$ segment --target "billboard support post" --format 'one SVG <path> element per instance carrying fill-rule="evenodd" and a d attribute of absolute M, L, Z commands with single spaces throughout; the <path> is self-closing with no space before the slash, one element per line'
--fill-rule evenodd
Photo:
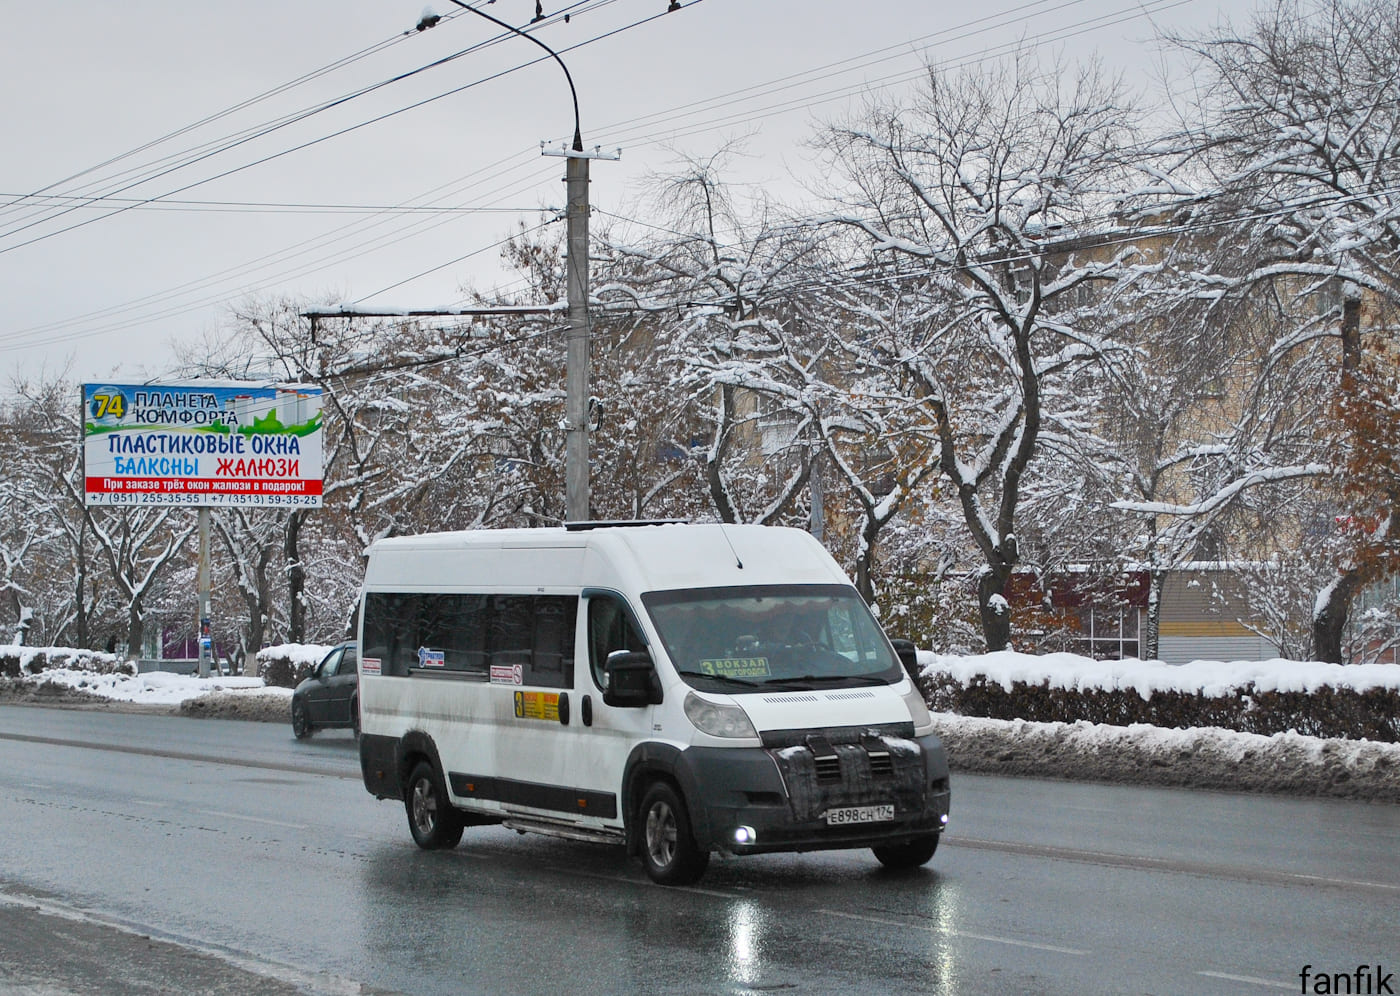
<path fill-rule="evenodd" d="M 200 506 L 197 511 L 199 548 L 198 557 L 199 660 L 198 672 L 201 679 L 210 677 L 212 653 L 210 544 L 210 508 Z"/>

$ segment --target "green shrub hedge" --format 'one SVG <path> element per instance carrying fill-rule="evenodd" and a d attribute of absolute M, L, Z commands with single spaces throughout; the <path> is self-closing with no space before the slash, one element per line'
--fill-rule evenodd
<path fill-rule="evenodd" d="M 1015 680 L 1009 690 L 983 675 L 974 675 L 965 685 L 946 671 L 928 670 L 920 676 L 930 709 L 967 716 L 1047 722 L 1088 722 L 1120 726 L 1140 723 L 1171 728 L 1214 727 L 1267 736 L 1292 730 L 1300 734 L 1326 738 L 1364 739 L 1391 743 L 1400 742 L 1400 689 L 1376 687 L 1361 691 L 1350 688 L 1325 686 L 1312 691 L 1258 691 L 1252 682 L 1223 697 L 1158 689 L 1145 698 L 1136 689 L 1071 689 L 1052 687 L 1048 679 L 1037 685 Z"/>

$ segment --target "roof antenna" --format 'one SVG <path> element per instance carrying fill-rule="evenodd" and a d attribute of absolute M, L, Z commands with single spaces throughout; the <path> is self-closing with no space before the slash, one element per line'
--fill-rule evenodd
<path fill-rule="evenodd" d="M 722 536 L 723 536 L 733 555 L 738 569 L 742 570 L 744 566 L 727 534 L 724 521 L 720 520 L 719 524 Z"/>

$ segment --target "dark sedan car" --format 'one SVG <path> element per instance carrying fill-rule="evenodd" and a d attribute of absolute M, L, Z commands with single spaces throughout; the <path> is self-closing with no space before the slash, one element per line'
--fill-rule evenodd
<path fill-rule="evenodd" d="M 358 656 L 356 643 L 351 642 L 334 647 L 322 660 L 310 676 L 297 686 L 292 696 L 291 715 L 293 734 L 299 739 L 304 739 L 320 728 L 352 728 L 358 737 L 359 729 L 358 685 Z"/>

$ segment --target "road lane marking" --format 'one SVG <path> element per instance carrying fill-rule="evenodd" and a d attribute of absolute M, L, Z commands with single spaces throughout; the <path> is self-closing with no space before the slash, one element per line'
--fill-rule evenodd
<path fill-rule="evenodd" d="M 636 878 L 585 871 L 557 866 L 551 866 L 557 871 L 565 875 L 639 886 L 651 886 L 655 884 L 646 878 Z M 693 886 L 666 886 L 667 892 L 681 892 L 730 900 L 743 898 L 739 895 Z"/>
<path fill-rule="evenodd" d="M 307 825 L 220 811 L 204 809 L 198 809 L 198 813 L 215 817 L 240 820 L 298 830 L 308 829 Z"/>
<path fill-rule="evenodd" d="M 1292 983 L 1287 984 L 1255 977 L 1208 971 L 1198 971 L 1198 975 L 1210 978 L 1249 984 L 1292 991 L 1297 991 L 1297 985 Z"/>
<path fill-rule="evenodd" d="M 159 749 L 99 743 L 5 732 L 0 732 L 0 740 L 122 753 L 168 759 L 290 772 L 302 774 L 327 776 L 358 781 L 363 778 L 359 769 L 348 770 L 265 760 L 250 760 Z"/>
<path fill-rule="evenodd" d="M 250 973 L 298 988 L 310 996 L 360 996 L 369 990 L 359 981 L 329 973 L 304 970 L 288 964 L 273 961 L 237 949 L 168 932 L 138 922 L 68 905 L 58 901 L 25 894 L 0 891 L 0 905 L 25 909 L 53 917 L 104 927 L 146 939 L 150 938 L 198 952 Z"/>
<path fill-rule="evenodd" d="M 1080 956 L 1090 955 L 1089 951 L 998 936 L 979 934 L 956 930 L 950 930 L 929 926 L 913 921 L 891 919 L 819 908 L 816 912 L 842 918 L 903 928 L 911 927 L 944 936 L 997 943 L 1056 953 Z"/>
<path fill-rule="evenodd" d="M 1033 857 L 1067 860 L 1149 871 L 1179 872 L 1207 877 L 1246 881 L 1261 884 L 1291 886 L 1322 886 L 1353 890 L 1371 890 L 1394 894 L 1400 892 L 1400 884 L 1338 878 L 1264 869 L 1235 869 L 1224 866 L 1181 860 L 1118 854 L 1109 852 L 945 835 L 942 845 L 1001 852 Z"/>

